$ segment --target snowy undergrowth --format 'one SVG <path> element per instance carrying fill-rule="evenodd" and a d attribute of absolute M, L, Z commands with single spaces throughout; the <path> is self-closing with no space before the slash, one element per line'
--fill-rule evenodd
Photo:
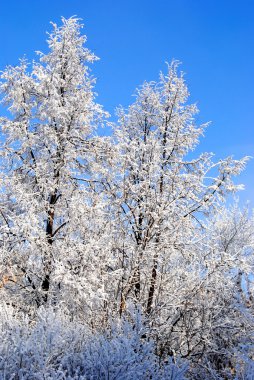
<path fill-rule="evenodd" d="M 74 321 L 59 311 L 55 312 L 51 309 L 40 308 L 37 313 L 36 320 L 32 320 L 24 316 L 15 316 L 15 310 L 9 306 L 1 305 L 0 326 L 1 335 L 0 352 L 0 380 L 28 380 L 92 379 L 125 379 L 158 379 L 183 380 L 187 367 L 178 365 L 169 360 L 165 363 L 160 363 L 154 352 L 154 343 L 143 339 L 144 328 L 137 314 L 135 320 L 112 324 L 107 333 L 94 333 L 84 325 Z"/>

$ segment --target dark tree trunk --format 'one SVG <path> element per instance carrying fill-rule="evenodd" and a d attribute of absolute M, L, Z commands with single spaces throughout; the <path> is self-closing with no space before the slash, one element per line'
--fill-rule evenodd
<path fill-rule="evenodd" d="M 154 263 L 152 270 L 150 286 L 148 295 L 147 310 L 147 314 L 150 314 L 152 310 L 152 306 L 154 297 L 155 289 L 157 274 L 157 260 L 155 260 Z"/>
<path fill-rule="evenodd" d="M 50 196 L 49 205 L 48 216 L 46 226 L 46 234 L 47 242 L 49 246 L 52 246 L 53 242 L 53 238 L 54 218 L 55 211 L 54 210 L 54 206 L 57 200 L 57 190 L 55 190 L 53 194 Z M 49 252 L 49 256 L 46 258 L 45 267 L 45 276 L 43 280 L 41 286 L 42 291 L 43 289 L 43 301 L 46 303 L 48 299 L 48 294 L 50 286 L 51 261 L 51 255 Z"/>

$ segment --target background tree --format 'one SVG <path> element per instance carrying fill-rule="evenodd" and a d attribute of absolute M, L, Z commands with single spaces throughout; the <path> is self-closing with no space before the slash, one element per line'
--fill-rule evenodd
<path fill-rule="evenodd" d="M 123 109 L 119 109 L 119 125 L 115 130 L 118 152 L 115 164 L 115 177 L 108 180 L 109 188 L 120 207 L 119 216 L 125 232 L 125 239 L 129 239 L 127 245 L 130 249 L 128 255 L 127 266 L 133 265 L 123 292 L 125 298 L 131 291 L 138 300 L 142 289 L 142 302 L 146 304 L 146 311 L 150 315 L 155 299 L 155 295 L 158 285 L 157 280 L 158 266 L 162 269 L 174 250 L 180 251 L 193 236 L 198 229 L 199 220 L 204 214 L 215 213 L 227 192 L 236 191 L 238 187 L 232 183 L 232 176 L 238 174 L 243 168 L 247 158 L 239 161 L 234 160 L 230 157 L 215 164 L 211 162 L 212 154 L 202 154 L 199 158 L 192 159 L 190 153 L 196 146 L 199 138 L 203 133 L 206 125 L 196 126 L 194 122 L 194 116 L 197 111 L 196 105 L 187 105 L 188 91 L 182 76 L 177 75 L 177 62 L 173 62 L 169 67 L 167 76 L 161 74 L 159 83 L 146 83 L 138 90 L 136 102 L 125 113 Z M 145 271 L 142 282 L 140 264 Z"/>
<path fill-rule="evenodd" d="M 235 276 L 240 267 L 244 273 L 249 273 L 251 268 L 245 256 L 245 248 L 253 246 L 252 224 L 245 213 L 241 214 L 234 211 L 218 221 L 221 208 L 227 194 L 241 188 L 233 183 L 232 178 L 242 170 L 247 158 L 237 161 L 230 157 L 216 163 L 212 163 L 212 154 L 203 154 L 195 159 L 193 152 L 206 125 L 196 127 L 194 119 L 197 109 L 195 105 L 188 105 L 188 92 L 182 74 L 178 75 L 178 62 L 173 62 L 168 68 L 168 75 L 161 74 L 158 83 L 146 83 L 137 91 L 136 100 L 127 110 L 119 109 L 119 121 L 115 129 L 115 138 L 118 153 L 105 186 L 115 206 L 115 239 L 114 254 L 119 257 L 115 262 L 114 272 L 118 278 L 118 286 L 114 289 L 120 316 L 131 302 L 140 306 L 147 317 L 147 322 L 151 328 L 150 333 L 158 343 L 158 352 L 159 356 L 176 355 L 190 359 L 194 363 L 205 367 L 201 377 L 208 376 L 209 366 L 228 371 L 234 348 L 241 340 L 239 333 L 240 325 L 245 326 L 244 315 L 240 311 L 245 301 L 234 302 L 240 297 L 241 285 L 237 289 Z M 218 247 L 223 236 L 225 240 L 222 247 Z M 220 230 L 224 225 L 225 231 Z"/>

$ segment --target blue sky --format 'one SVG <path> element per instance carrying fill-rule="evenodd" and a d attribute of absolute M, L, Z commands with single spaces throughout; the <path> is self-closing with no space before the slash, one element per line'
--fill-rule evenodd
<path fill-rule="evenodd" d="M 254 1 L 214 0 L 159 0 L 155 1 L 149 0 L 50 0 L 2 0 L 0 14 L 0 71 L 8 64 L 17 64 L 19 58 L 25 54 L 29 58 L 34 58 L 34 50 L 46 50 L 46 32 L 51 30 L 49 21 L 60 22 L 60 16 L 68 17 L 74 15 L 83 19 L 85 26 L 84 32 L 88 37 L 87 46 L 102 59 L 94 65 L 93 73 L 98 78 L 97 83 L 98 100 L 108 110 L 113 113 L 116 106 L 120 104 L 127 106 L 132 100 L 132 95 L 136 87 L 146 80 L 155 80 L 160 70 L 166 70 L 165 61 L 170 62 L 173 58 L 180 60 L 191 94 L 191 101 L 197 102 L 200 112 L 197 118 L 198 123 L 212 121 L 197 151 L 213 151 L 218 159 L 232 154 L 237 158 L 247 155 L 254 156 L 254 98 L 253 94 L 254 84 L 253 66 L 254 54 Z M 242 203 L 249 199 L 254 208 L 254 158 L 248 165 L 246 170 L 237 181 L 245 184 L 246 190 L 239 194 Z"/>

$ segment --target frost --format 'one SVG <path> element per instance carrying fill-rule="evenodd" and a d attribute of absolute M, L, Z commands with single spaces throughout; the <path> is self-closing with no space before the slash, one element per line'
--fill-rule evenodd
<path fill-rule="evenodd" d="M 108 114 L 96 101 L 94 90 L 95 80 L 90 74 L 90 66 L 97 58 L 86 46 L 86 37 L 80 34 L 81 25 L 77 18 L 62 19 L 62 26 L 52 24 L 53 30 L 48 37 L 49 53 L 39 53 L 37 62 L 30 63 L 23 58 L 17 67 L 8 66 L 1 74 L 2 101 L 9 109 L 11 117 L 0 117 L 1 128 L 4 136 L 0 151 L 1 163 L 0 178 L 1 189 L 0 212 L 0 284 L 1 302 L 0 379 L 136 379 L 251 380 L 253 368 L 254 312 L 253 275 L 254 220 L 248 210 L 225 206 L 228 194 L 241 189 L 233 180 L 244 168 L 249 157 L 238 160 L 228 157 L 214 163 L 212 153 L 195 154 L 195 149 L 208 124 L 196 125 L 197 105 L 188 103 L 189 92 L 178 62 L 169 63 L 165 74 L 161 73 L 157 82 L 145 82 L 136 92 L 135 101 L 126 109 L 118 108 L 118 122 L 109 124 L 115 132 L 109 137 L 98 137 L 97 129 L 107 125 Z"/>

